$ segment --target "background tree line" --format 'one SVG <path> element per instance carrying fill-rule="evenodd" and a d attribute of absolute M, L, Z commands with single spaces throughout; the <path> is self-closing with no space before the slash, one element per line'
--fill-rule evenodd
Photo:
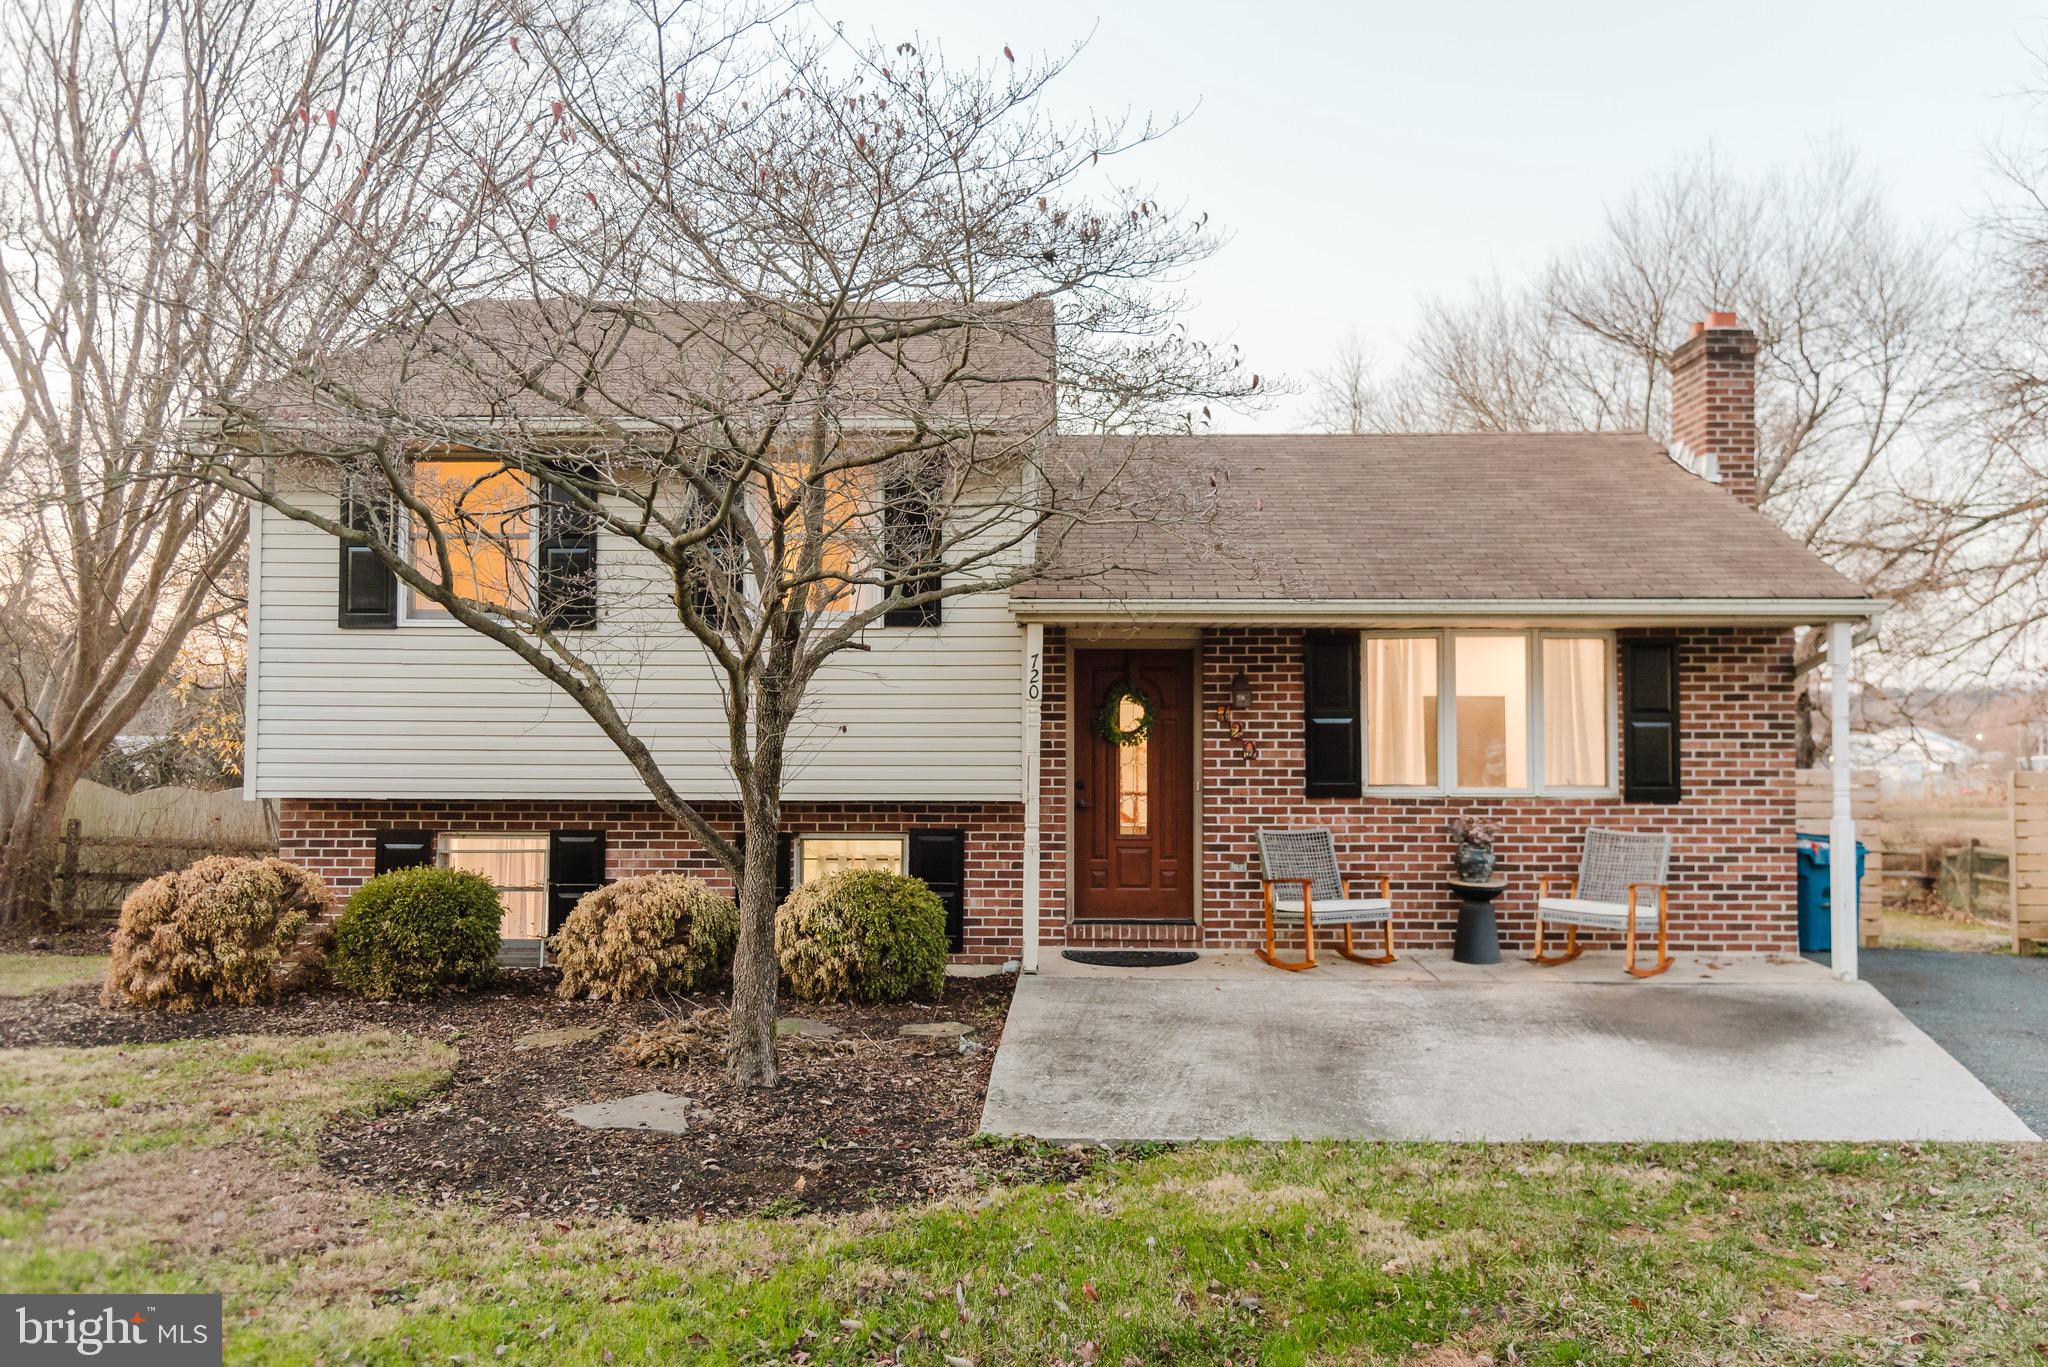
<path fill-rule="evenodd" d="M 2033 149 L 1995 159 L 2004 208 L 1959 238 L 1908 226 L 1875 177 L 1845 147 L 1826 148 L 1792 171 L 1749 174 L 1709 154 L 1685 159 L 1612 206 L 1593 240 L 1561 250 L 1528 280 L 1478 282 L 1466 294 L 1429 301 L 1404 351 L 1382 363 L 1351 338 L 1310 381 L 1312 422 L 1334 432 L 1624 430 L 1669 437 L 1669 356 L 1708 311 L 1732 308 L 1757 334 L 1762 509 L 1816 552 L 1892 601 L 1867 677 L 1898 701 L 1975 677 L 2022 681 L 2042 663 L 2042 620 L 2048 609 L 2048 479 L 2044 479 L 2043 325 L 2048 299 L 2048 137 Z M 1826 728 L 1814 724 L 1812 691 L 1803 696 L 1802 762 L 1822 759 Z"/>

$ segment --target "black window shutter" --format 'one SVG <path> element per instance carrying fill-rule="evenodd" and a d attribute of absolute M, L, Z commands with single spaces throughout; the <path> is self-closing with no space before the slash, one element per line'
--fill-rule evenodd
<path fill-rule="evenodd" d="M 548 877 L 548 932 L 551 936 L 561 926 L 580 899 L 606 882 L 606 833 L 602 830 L 585 831 L 555 831 L 550 834 Z"/>
<path fill-rule="evenodd" d="M 915 830 L 908 834 L 907 872 L 927 884 L 946 907 L 948 937 L 953 952 L 960 952 L 964 945 L 964 920 L 965 832 L 961 830 Z"/>
<path fill-rule="evenodd" d="M 429 865 L 435 863 L 435 835 L 432 831 L 414 830 L 391 830 L 375 832 L 375 851 L 374 874 L 380 875 L 400 869 Z"/>
<path fill-rule="evenodd" d="M 1622 669 L 1623 751 L 1624 798 L 1633 801 L 1670 803 L 1681 800 L 1678 650 L 1676 641 L 1665 639 L 1624 639 L 1619 643 Z"/>
<path fill-rule="evenodd" d="M 788 898 L 793 886 L 794 866 L 794 837 L 786 832 L 777 835 L 776 852 L 776 885 L 775 894 L 778 907 Z"/>
<path fill-rule="evenodd" d="M 338 541 L 338 627 L 349 629 L 393 628 L 396 624 L 398 589 L 396 575 L 373 547 Z M 358 489 L 354 480 L 343 476 L 339 521 L 349 530 L 365 533 L 382 544 L 393 545 L 390 495 L 379 498 L 371 491 Z"/>
<path fill-rule="evenodd" d="M 1305 633 L 1303 649 L 1304 739 L 1304 794 L 1309 797 L 1357 797 L 1361 796 L 1362 762 L 1360 703 L 1360 634 L 1355 631 L 1314 631 Z"/>
<path fill-rule="evenodd" d="M 542 485 L 539 543 L 537 549 L 538 579 L 537 610 L 547 626 L 558 629 L 583 629 L 595 626 L 597 615 L 597 521 L 595 513 L 578 505 L 567 491 L 552 482 Z"/>
<path fill-rule="evenodd" d="M 937 551 L 932 492 L 907 476 L 895 476 L 884 483 L 882 552 L 889 577 L 908 577 L 920 568 L 928 568 Z M 942 624 L 942 599 L 892 608 L 883 614 L 884 627 L 918 627 Z M 912 578 L 902 585 L 904 593 L 920 594 L 939 591 L 944 580 L 936 574 Z"/>

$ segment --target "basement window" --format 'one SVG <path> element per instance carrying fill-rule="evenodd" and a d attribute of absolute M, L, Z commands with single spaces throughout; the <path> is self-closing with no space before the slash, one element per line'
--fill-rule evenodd
<path fill-rule="evenodd" d="M 474 873 L 491 882 L 498 891 L 503 912 L 500 931 L 503 940 L 543 940 L 547 932 L 547 893 L 549 838 L 546 834 L 470 834 L 446 833 L 440 839 L 439 862 L 445 867 Z"/>
<path fill-rule="evenodd" d="M 871 869 L 900 874 L 906 871 L 906 839 L 900 835 L 865 836 L 805 836 L 800 838 L 795 863 L 798 883 L 806 883 L 849 869 Z"/>

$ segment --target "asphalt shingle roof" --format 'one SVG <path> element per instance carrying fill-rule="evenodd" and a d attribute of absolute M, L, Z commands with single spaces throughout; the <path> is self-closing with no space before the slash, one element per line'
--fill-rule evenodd
<path fill-rule="evenodd" d="M 1056 575 L 1013 591 L 1021 599 L 1376 601 L 1407 600 L 1862 599 L 1869 594 L 1760 513 L 1678 465 L 1643 434 L 1314 435 L 1233 435 L 1148 438 L 1136 458 L 1153 478 L 1180 479 L 1191 489 L 1215 488 L 1216 516 L 1186 521 L 1112 518 L 1073 530 L 1061 549 Z"/>

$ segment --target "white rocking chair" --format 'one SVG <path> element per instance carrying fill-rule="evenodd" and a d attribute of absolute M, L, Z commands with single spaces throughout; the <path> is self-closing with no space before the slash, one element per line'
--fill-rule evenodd
<path fill-rule="evenodd" d="M 1264 944 L 1257 955 L 1268 964 L 1291 972 L 1316 968 L 1315 926 L 1319 924 L 1343 927 L 1342 956 L 1367 965 L 1383 965 L 1395 961 L 1391 921 L 1390 879 L 1378 877 L 1378 897 L 1354 897 L 1351 883 L 1339 874 L 1332 834 L 1326 828 L 1258 832 L 1264 907 Z M 1303 926 L 1304 958 L 1289 962 L 1276 957 L 1275 920 Z M 1378 925 L 1382 928 L 1382 954 L 1369 957 L 1357 952 L 1353 939 L 1355 926 Z"/>
<path fill-rule="evenodd" d="M 1674 962 L 1668 952 L 1668 870 L 1672 837 L 1667 833 L 1639 833 L 1589 827 L 1585 835 L 1579 874 L 1567 880 L 1554 875 L 1539 878 L 1535 951 L 1529 961 L 1546 967 L 1569 962 L 1584 952 L 1577 939 L 1580 928 L 1625 933 L 1627 954 L 1626 973 L 1638 978 L 1656 977 Z M 1638 968 L 1637 935 L 1654 927 L 1657 939 L 1657 962 L 1648 969 Z M 1567 927 L 1564 953 L 1546 956 L 1544 942 L 1546 923 Z M 1566 897 L 1550 897 L 1550 883 L 1563 881 L 1570 884 Z M 1654 910 L 1642 903 L 1643 892 L 1655 891 Z"/>

